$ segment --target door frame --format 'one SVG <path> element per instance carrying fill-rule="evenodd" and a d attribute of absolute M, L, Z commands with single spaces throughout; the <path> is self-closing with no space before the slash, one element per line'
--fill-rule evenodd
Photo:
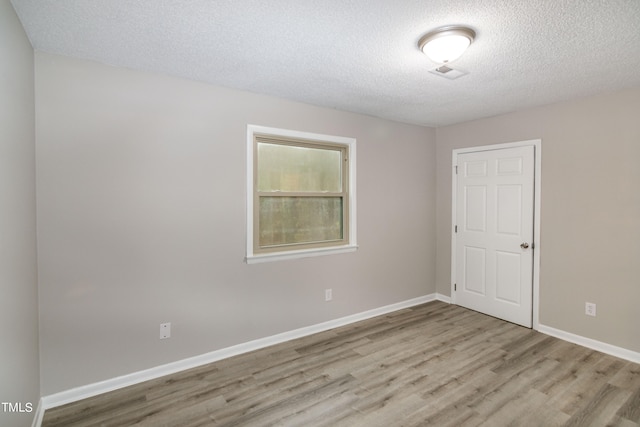
<path fill-rule="evenodd" d="M 541 192 L 541 161 L 542 139 L 535 139 L 516 142 L 487 145 L 456 149 L 452 149 L 452 194 L 451 239 L 451 303 L 456 305 L 456 294 L 453 287 L 456 283 L 456 234 L 455 229 L 457 213 L 457 208 L 456 203 L 457 197 L 457 177 L 456 170 L 458 163 L 458 155 L 466 153 L 488 151 L 527 146 L 534 146 L 534 214 L 533 218 L 534 224 L 533 269 L 532 288 L 533 292 L 532 299 L 532 329 L 538 330 L 539 326 L 539 289 L 540 267 L 540 255 L 542 247 L 540 236 L 541 220 L 540 210 Z"/>

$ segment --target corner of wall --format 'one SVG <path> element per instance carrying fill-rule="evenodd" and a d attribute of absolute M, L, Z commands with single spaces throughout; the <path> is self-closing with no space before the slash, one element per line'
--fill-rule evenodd
<path fill-rule="evenodd" d="M 0 425 L 8 427 L 24 426 L 33 414 L 40 396 L 37 260 L 36 233 L 35 142 L 34 51 L 10 2 L 4 0 L 0 5 L 0 51 L 2 58 L 0 65 L 0 145 L 0 234 L 3 238 L 0 253 L 0 322 L 8 327 L 3 335 L 3 348 L 10 350 L 0 352 L 0 401 L 12 405 L 0 408 Z"/>

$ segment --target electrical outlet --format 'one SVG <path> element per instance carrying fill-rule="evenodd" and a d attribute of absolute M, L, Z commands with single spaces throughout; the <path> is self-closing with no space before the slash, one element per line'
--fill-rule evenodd
<path fill-rule="evenodd" d="M 585 305 L 585 313 L 586 315 L 595 317 L 596 315 L 596 304 L 594 303 L 586 302 Z"/>
<path fill-rule="evenodd" d="M 325 289 L 325 301 L 331 301 L 332 299 L 332 289 Z"/>
<path fill-rule="evenodd" d="M 166 339 L 171 337 L 171 323 L 164 323 L 160 324 L 160 339 Z"/>

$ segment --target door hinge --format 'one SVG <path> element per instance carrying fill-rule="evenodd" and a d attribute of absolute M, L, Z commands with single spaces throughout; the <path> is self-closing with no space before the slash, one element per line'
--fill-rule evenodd
<path fill-rule="evenodd" d="M 456 224 L 454 227 L 454 233 L 457 233 L 458 228 Z"/>
<path fill-rule="evenodd" d="M 455 173 L 457 176 L 458 172 L 458 167 L 456 164 L 455 169 Z"/>
<path fill-rule="evenodd" d="M 457 284 L 454 283 L 454 291 L 457 291 Z"/>

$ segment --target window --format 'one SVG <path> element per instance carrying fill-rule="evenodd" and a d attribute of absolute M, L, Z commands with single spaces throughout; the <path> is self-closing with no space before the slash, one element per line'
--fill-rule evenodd
<path fill-rule="evenodd" d="M 357 248 L 355 240 L 355 139 L 307 133 L 248 125 L 247 169 L 248 173 L 247 211 L 247 259 L 249 263 L 341 252 L 353 251 Z"/>

